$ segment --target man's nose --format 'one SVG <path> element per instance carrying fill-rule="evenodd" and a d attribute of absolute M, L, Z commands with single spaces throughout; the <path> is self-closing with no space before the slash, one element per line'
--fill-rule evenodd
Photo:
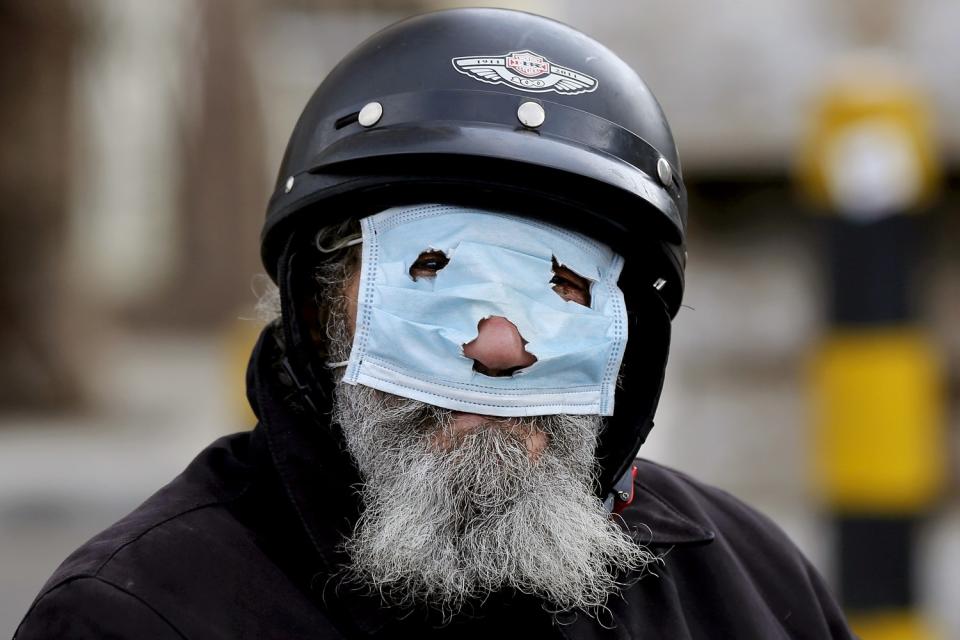
<path fill-rule="evenodd" d="M 534 355 L 526 351 L 525 345 L 527 344 L 514 324 L 503 316 L 492 316 L 481 320 L 478 324 L 478 335 L 474 340 L 463 345 L 463 355 L 474 360 L 474 370 L 489 376 L 509 376 L 521 369 L 532 365 L 537 359 Z"/>

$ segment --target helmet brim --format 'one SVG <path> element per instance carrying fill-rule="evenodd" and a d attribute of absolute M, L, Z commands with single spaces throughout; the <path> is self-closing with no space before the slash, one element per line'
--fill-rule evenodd
<path fill-rule="evenodd" d="M 676 203 L 657 178 L 616 157 L 567 139 L 561 139 L 534 131 L 491 124 L 467 126 L 461 123 L 446 125 L 442 121 L 428 124 L 395 126 L 367 131 L 339 140 L 312 159 L 310 171 L 314 173 L 335 170 L 340 166 L 359 161 L 376 160 L 382 163 L 391 159 L 427 159 L 432 156 L 483 158 L 512 163 L 512 170 L 522 172 L 525 165 L 551 170 L 559 174 L 577 176 L 602 186 L 613 188 L 647 203 L 663 216 L 675 233 L 663 239 L 679 244 L 683 233 L 683 223 Z M 498 182 L 522 182 L 526 177 L 504 175 L 507 169 L 500 169 L 497 176 L 489 176 Z M 529 189 L 563 190 L 563 184 L 527 184 Z M 637 207 L 637 215 L 652 215 L 649 207 Z M 649 225 L 651 220 L 637 220 L 638 224 Z M 416 167 L 406 164 L 407 170 L 416 171 Z"/>

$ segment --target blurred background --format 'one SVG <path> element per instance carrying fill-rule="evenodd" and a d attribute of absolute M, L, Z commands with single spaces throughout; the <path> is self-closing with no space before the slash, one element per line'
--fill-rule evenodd
<path fill-rule="evenodd" d="M 690 194 L 691 221 L 686 303 L 675 322 L 673 352 L 658 422 L 642 454 L 729 490 L 772 516 L 825 573 L 864 638 L 960 638 L 960 507 L 957 479 L 960 324 L 960 37 L 960 4 L 952 0 L 737 0 L 652 2 L 647 0 L 531 0 L 498 4 L 555 17 L 596 37 L 629 62 L 652 87 L 673 125 Z M 0 578 L 0 635 L 12 632 L 46 578 L 70 551 L 144 500 L 217 436 L 253 426 L 243 395 L 245 360 L 259 327 L 253 308 L 261 282 L 257 233 L 288 134 L 311 92 L 340 56 L 377 29 L 408 15 L 459 3 L 427 0 L 6 0 L 0 3 Z"/>

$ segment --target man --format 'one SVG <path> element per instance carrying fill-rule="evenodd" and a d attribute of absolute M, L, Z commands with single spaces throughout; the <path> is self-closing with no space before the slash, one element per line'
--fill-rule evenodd
<path fill-rule="evenodd" d="M 676 149 L 662 112 L 643 82 L 613 53 L 570 27 L 527 13 L 465 8 L 405 20 L 375 35 L 347 56 L 314 94 L 293 132 L 263 234 L 264 265 L 279 285 L 280 318 L 264 331 L 251 359 L 247 391 L 260 422 L 252 432 L 220 439 L 144 505 L 76 551 L 50 578 L 19 629 L 19 637 L 216 638 L 510 637 L 621 638 L 849 638 L 842 615 L 813 568 L 774 525 L 727 494 L 635 457 L 651 426 L 666 363 L 670 321 L 681 303 L 687 204 Z"/>

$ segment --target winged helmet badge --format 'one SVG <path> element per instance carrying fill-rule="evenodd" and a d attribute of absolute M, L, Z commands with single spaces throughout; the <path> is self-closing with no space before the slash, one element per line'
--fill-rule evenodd
<path fill-rule="evenodd" d="M 451 59 L 455 69 L 459 72 L 489 84 L 506 84 L 523 91 L 534 92 L 555 92 L 559 94 L 572 95 L 594 91 L 598 85 L 598 80 L 586 74 L 555 64 L 542 55 L 528 50 L 507 53 L 501 56 L 458 57 Z"/>

